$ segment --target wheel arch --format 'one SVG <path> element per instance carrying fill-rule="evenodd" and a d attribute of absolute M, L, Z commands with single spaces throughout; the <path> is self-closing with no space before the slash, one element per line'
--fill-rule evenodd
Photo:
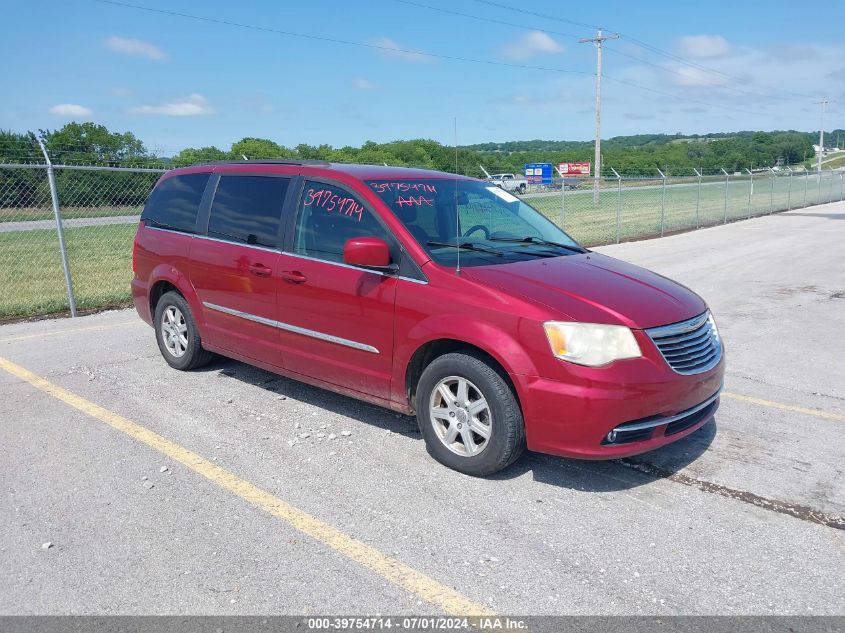
<path fill-rule="evenodd" d="M 162 265 L 153 270 L 148 297 L 150 313 L 154 318 L 157 303 L 167 291 L 177 291 L 188 303 L 198 327 L 201 327 L 204 322 L 202 310 L 195 292 L 187 277 L 176 269 L 166 265 Z"/>
<path fill-rule="evenodd" d="M 411 356 L 406 366 L 404 387 L 408 404 L 411 410 L 416 411 L 416 390 L 421 376 L 426 367 L 437 358 L 453 352 L 469 352 L 487 362 L 509 385 L 520 407 L 522 406 L 519 392 L 506 367 L 496 356 L 476 344 L 456 338 L 442 337 L 432 339 L 420 345 Z"/>

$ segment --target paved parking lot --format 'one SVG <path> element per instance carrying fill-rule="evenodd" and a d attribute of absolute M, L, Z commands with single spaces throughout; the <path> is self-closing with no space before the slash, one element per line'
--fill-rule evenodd
<path fill-rule="evenodd" d="M 726 392 L 715 423 L 662 450 L 620 462 L 583 462 L 529 454 L 497 477 L 476 480 L 445 469 L 428 458 L 414 420 L 225 359 L 190 374 L 170 370 L 161 359 L 150 328 L 128 310 L 80 318 L 0 326 L 0 553 L 2 614 L 216 614 L 425 613 L 588 614 L 845 614 L 845 441 L 845 205 L 837 203 L 666 238 L 597 249 L 657 270 L 690 286 L 710 302 L 728 349 Z"/>

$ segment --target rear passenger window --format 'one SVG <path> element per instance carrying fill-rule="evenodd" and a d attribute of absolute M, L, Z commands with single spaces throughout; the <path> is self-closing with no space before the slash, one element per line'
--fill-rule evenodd
<path fill-rule="evenodd" d="M 159 184 L 152 192 L 140 217 L 150 226 L 192 233 L 195 232 L 195 228 L 198 209 L 210 174 L 206 173 L 197 173 L 170 177 Z"/>
<path fill-rule="evenodd" d="M 324 183 L 306 181 L 298 209 L 294 241 L 294 252 L 324 260 L 339 262 L 343 262 L 343 249 L 347 240 L 354 237 L 374 236 L 389 242 L 389 237 L 387 232 L 374 215 L 361 204 L 357 198 L 344 189 Z"/>
<path fill-rule="evenodd" d="M 209 237 L 268 247 L 276 247 L 282 207 L 289 182 L 289 178 L 259 176 L 222 175 L 216 191 L 210 213 L 208 232 Z"/>

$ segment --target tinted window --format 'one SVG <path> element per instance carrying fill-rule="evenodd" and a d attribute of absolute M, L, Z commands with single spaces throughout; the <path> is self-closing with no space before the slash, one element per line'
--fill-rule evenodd
<path fill-rule="evenodd" d="M 375 216 L 353 195 L 344 189 L 323 183 L 307 181 L 299 204 L 294 243 L 294 252 L 325 260 L 343 262 L 343 248 L 347 240 L 354 237 L 373 236 L 389 241 L 388 233 Z"/>
<path fill-rule="evenodd" d="M 163 181 L 154 189 L 148 200 L 141 217 L 148 225 L 187 232 L 195 232 L 196 219 L 199 205 L 210 174 L 202 173 L 174 176 Z"/>
<path fill-rule="evenodd" d="M 282 207 L 289 182 L 288 178 L 257 176 L 232 176 L 222 175 L 219 181 L 210 213 L 208 235 L 216 238 L 269 247 L 276 247 Z"/>

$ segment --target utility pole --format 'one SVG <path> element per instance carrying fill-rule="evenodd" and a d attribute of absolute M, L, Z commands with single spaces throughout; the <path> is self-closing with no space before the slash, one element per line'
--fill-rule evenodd
<path fill-rule="evenodd" d="M 818 156 L 817 165 L 817 170 L 820 174 L 822 170 L 822 160 L 824 148 L 824 123 L 826 107 L 830 102 L 827 98 L 823 98 L 818 104 L 821 105 L 821 124 Z"/>
<path fill-rule="evenodd" d="M 596 46 L 597 55 L 596 86 L 595 125 L 596 129 L 595 146 L 593 199 L 595 205 L 599 200 L 599 191 L 601 180 L 601 91 L 602 65 L 602 43 L 607 40 L 619 39 L 619 35 L 615 34 L 607 35 L 602 35 L 602 29 L 598 29 L 596 38 L 581 38 L 578 43 L 592 43 Z"/>

